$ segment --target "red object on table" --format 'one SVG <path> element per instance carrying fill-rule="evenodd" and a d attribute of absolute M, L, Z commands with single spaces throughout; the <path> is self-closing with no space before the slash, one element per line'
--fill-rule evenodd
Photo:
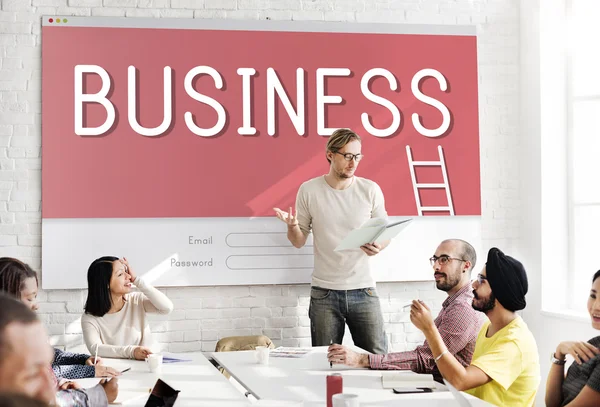
<path fill-rule="evenodd" d="M 327 407 L 332 407 L 332 395 L 344 392 L 343 391 L 343 379 L 341 373 L 334 373 L 327 376 L 326 381 L 326 391 L 327 395 L 326 397 L 327 403 Z"/>

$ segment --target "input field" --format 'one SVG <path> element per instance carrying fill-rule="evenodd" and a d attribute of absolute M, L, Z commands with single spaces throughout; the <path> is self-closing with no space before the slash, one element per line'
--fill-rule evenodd
<path fill-rule="evenodd" d="M 283 232 L 249 232 L 247 233 L 231 233 L 226 236 L 226 243 L 228 246 L 233 248 L 238 247 L 293 247 L 287 238 L 287 233 Z M 312 247 L 312 236 L 309 236 L 305 246 Z"/>
<path fill-rule="evenodd" d="M 230 270 L 271 269 L 311 269 L 314 267 L 313 254 L 296 254 L 294 255 L 232 255 L 227 257 L 226 261 L 226 265 Z"/>

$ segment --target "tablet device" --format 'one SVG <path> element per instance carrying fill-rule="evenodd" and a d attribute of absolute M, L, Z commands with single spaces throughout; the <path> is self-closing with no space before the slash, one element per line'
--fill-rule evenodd
<path fill-rule="evenodd" d="M 173 407 L 178 396 L 179 390 L 176 390 L 160 379 L 158 379 L 155 385 L 152 390 L 150 395 L 144 407 Z"/>

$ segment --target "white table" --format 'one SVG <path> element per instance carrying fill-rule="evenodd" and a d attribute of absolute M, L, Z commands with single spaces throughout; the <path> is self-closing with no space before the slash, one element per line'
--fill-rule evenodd
<path fill-rule="evenodd" d="M 210 355 L 258 399 L 293 400 L 304 400 L 304 407 L 323 406 L 326 398 L 326 376 L 334 372 L 342 373 L 344 393 L 359 394 L 361 406 L 394 406 L 401 405 L 437 407 L 458 405 L 451 394 L 441 385 L 442 391 L 419 394 L 396 394 L 390 389 L 383 389 L 381 379 L 382 371 L 352 368 L 336 365 L 330 368 L 326 355 L 327 347 L 315 347 L 313 351 L 301 358 L 270 358 L 269 365 L 258 365 L 255 359 L 254 351 L 215 352 Z M 473 407 L 492 406 L 477 398 L 467 395 Z"/>
<path fill-rule="evenodd" d="M 151 389 L 159 378 L 180 392 L 176 402 L 176 407 L 196 407 L 200 406 L 231 407 L 246 407 L 251 406 L 250 401 L 223 376 L 201 353 L 187 353 L 183 354 L 167 354 L 170 356 L 193 360 L 189 362 L 182 362 L 163 364 L 161 374 L 150 373 L 145 362 L 125 359 L 104 359 L 104 364 L 121 370 L 127 367 L 131 367 L 130 371 L 123 373 L 119 378 L 119 395 L 114 404 L 121 404 L 131 406 L 143 406 L 147 400 Z M 84 387 L 91 387 L 98 383 L 99 379 L 81 379 L 76 381 Z"/>

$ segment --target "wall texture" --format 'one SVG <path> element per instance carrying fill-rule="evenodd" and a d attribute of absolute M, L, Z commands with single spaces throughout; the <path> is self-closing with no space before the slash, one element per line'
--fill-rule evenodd
<path fill-rule="evenodd" d="M 41 15 L 115 16 L 128 17 L 301 20 L 427 24 L 476 25 L 478 29 L 482 195 L 483 248 L 498 246 L 510 253 L 514 250 L 520 235 L 519 152 L 519 90 L 520 80 L 519 57 L 519 2 L 514 0 L 172 0 L 0 0 L 0 255 L 17 257 L 27 262 L 43 274 L 41 259 L 41 46 Z M 166 318 L 154 318 L 152 328 L 163 347 L 174 352 L 182 351 L 213 350 L 217 340 L 223 336 L 265 333 L 278 345 L 310 345 L 309 320 L 307 314 L 309 286 L 289 286 L 190 287 L 165 290 L 175 303 L 176 310 Z M 423 339 L 410 323 L 400 307 L 402 302 L 418 297 L 427 301 L 438 311 L 445 295 L 437 291 L 432 282 L 384 283 L 378 285 L 392 350 L 398 351 L 413 347 Z M 40 291 L 40 315 L 46 323 L 55 345 L 71 347 L 82 343 L 79 320 L 86 291 L 61 291 Z"/>

